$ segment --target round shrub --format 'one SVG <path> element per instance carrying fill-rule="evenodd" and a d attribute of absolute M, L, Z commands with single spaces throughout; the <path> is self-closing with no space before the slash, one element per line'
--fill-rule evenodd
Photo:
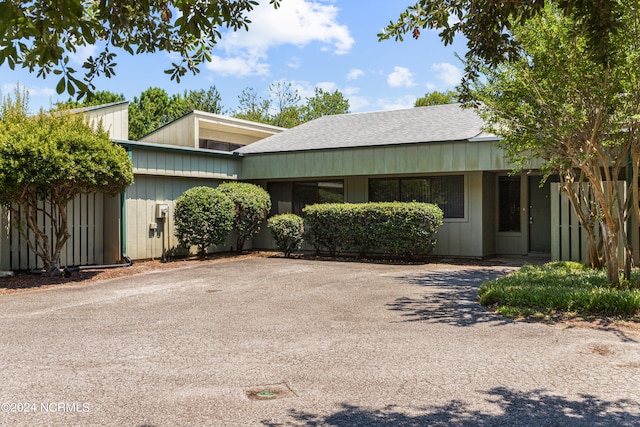
<path fill-rule="evenodd" d="M 225 182 L 216 188 L 229 197 L 235 205 L 235 209 L 234 228 L 237 233 L 237 240 L 236 245 L 237 251 L 241 252 L 247 239 L 253 236 L 259 232 L 262 223 L 265 219 L 271 208 L 271 202 L 270 195 L 261 187 L 250 183 L 234 182 Z"/>
<path fill-rule="evenodd" d="M 278 249 L 284 252 L 285 256 L 289 257 L 291 253 L 299 250 L 303 242 L 304 226 L 304 222 L 302 218 L 294 214 L 280 214 L 269 218 L 267 225 L 270 232 L 276 242 Z"/>
<path fill-rule="evenodd" d="M 180 243 L 186 247 L 197 246 L 199 256 L 204 256 L 209 246 L 220 244 L 224 242 L 232 228 L 235 211 L 234 203 L 223 193 L 210 187 L 195 187 L 183 193 L 176 201 L 174 217 L 176 229 L 176 235 Z"/>

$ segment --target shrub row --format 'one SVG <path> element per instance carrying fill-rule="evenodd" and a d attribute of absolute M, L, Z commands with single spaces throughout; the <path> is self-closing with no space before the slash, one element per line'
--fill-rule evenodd
<path fill-rule="evenodd" d="M 356 252 L 361 256 L 373 252 L 382 252 L 403 256 L 425 255 L 432 251 L 436 242 L 436 233 L 443 221 L 443 213 L 437 205 L 422 203 L 380 202 L 376 203 L 352 204 L 348 203 L 318 204 L 308 206 L 303 209 L 307 240 L 319 251 L 327 250 L 332 257 L 340 251 Z"/>

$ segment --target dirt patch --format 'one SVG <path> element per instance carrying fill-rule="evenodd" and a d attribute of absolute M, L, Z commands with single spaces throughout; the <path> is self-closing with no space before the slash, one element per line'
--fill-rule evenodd
<path fill-rule="evenodd" d="M 197 258 L 182 259 L 164 262 L 157 260 L 136 262 L 129 267 L 125 267 L 106 269 L 86 270 L 75 272 L 65 277 L 48 277 L 37 274 L 31 274 L 27 272 L 18 272 L 12 277 L 0 278 L 0 295 L 36 290 L 46 289 L 63 285 L 80 285 L 96 281 L 128 276 L 155 271 L 230 261 L 255 257 L 264 257 L 275 256 L 276 252 L 252 251 L 241 254 L 233 253 L 224 253 L 212 254 L 203 259 Z"/>

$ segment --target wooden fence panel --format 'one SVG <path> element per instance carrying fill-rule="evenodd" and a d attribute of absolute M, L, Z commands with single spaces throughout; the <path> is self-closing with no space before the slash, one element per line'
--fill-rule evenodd
<path fill-rule="evenodd" d="M 66 243 L 61 254 L 61 266 L 102 264 L 103 260 L 103 247 L 104 199 L 102 194 L 91 194 L 77 196 L 67 207 L 69 230 L 71 237 Z M 32 253 L 25 240 L 14 225 L 17 218 L 6 209 L 0 208 L 0 270 L 25 270 L 43 268 L 42 261 Z M 42 225 L 49 236 L 53 236 L 53 225 L 48 217 L 41 212 L 38 216 L 38 223 Z M 28 236 L 31 241 L 35 242 L 33 233 L 28 231 Z M 55 241 L 51 242 L 51 251 L 54 249 Z M 20 212 L 20 220 L 24 222 L 24 216 Z M 51 206 L 46 207 L 50 212 Z"/>

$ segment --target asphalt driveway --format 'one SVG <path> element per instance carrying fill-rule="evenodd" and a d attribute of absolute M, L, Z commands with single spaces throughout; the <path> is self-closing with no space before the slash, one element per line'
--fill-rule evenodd
<path fill-rule="evenodd" d="M 263 258 L 250 258 L 78 285 L 0 296 L 0 425 L 108 426 L 363 425 L 448 425 L 591 426 L 640 425 L 640 334 L 507 321 L 486 311 L 475 302 L 479 284 L 514 269 L 508 266 L 413 265 L 409 266 Z"/>

